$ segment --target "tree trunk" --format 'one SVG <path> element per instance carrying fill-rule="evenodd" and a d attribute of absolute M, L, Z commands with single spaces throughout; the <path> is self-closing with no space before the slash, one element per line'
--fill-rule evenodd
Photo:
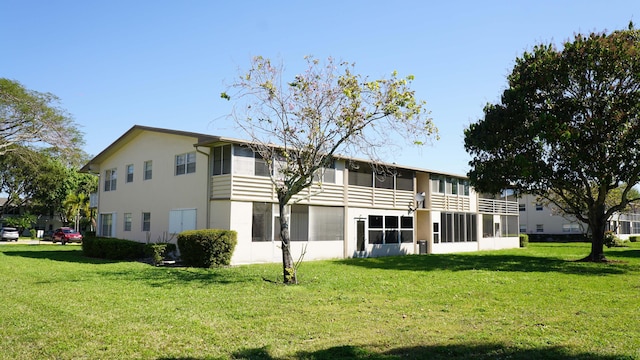
<path fill-rule="evenodd" d="M 603 214 L 600 216 L 595 216 L 590 219 L 590 227 L 592 231 L 591 238 L 591 251 L 589 255 L 580 261 L 595 262 L 606 262 L 607 260 L 604 254 L 604 240 L 607 220 Z"/>
<path fill-rule="evenodd" d="M 286 202 L 279 201 L 280 225 L 280 235 L 282 252 L 283 268 L 283 280 L 285 284 L 297 284 L 297 276 L 290 250 L 289 221 L 290 218 L 288 210 L 286 206 Z"/>

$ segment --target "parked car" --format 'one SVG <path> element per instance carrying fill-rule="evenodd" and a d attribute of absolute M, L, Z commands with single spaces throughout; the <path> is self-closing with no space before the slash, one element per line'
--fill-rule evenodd
<path fill-rule="evenodd" d="M 43 234 L 42 240 L 47 241 L 51 241 L 53 240 L 53 236 L 54 232 L 53 230 L 45 230 Z"/>
<path fill-rule="evenodd" d="M 59 241 L 64 245 L 69 242 L 76 242 L 81 243 L 83 238 L 81 234 L 74 229 L 69 227 L 62 227 L 55 230 L 52 237 L 52 242 L 55 243 Z"/>
<path fill-rule="evenodd" d="M 0 236 L 2 240 L 12 241 L 18 241 L 19 237 L 19 232 L 16 228 L 10 227 L 4 227 L 0 232 Z"/>

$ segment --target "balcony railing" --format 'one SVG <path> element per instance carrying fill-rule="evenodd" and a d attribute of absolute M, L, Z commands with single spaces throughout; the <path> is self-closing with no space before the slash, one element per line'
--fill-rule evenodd
<path fill-rule="evenodd" d="M 519 214 L 519 207 L 517 201 L 510 201 L 490 199 L 480 198 L 478 200 L 478 213 L 499 214 L 508 214 L 515 215 Z"/>

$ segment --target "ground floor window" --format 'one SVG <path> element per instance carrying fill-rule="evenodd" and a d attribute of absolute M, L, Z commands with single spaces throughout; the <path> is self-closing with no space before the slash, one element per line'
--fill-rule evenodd
<path fill-rule="evenodd" d="M 309 223 L 310 236 L 309 240 L 314 241 L 321 241 L 344 240 L 344 209 L 341 207 L 319 206 L 311 206 L 310 209 L 310 225 Z"/>
<path fill-rule="evenodd" d="M 124 213 L 124 231 L 131 231 L 132 227 L 132 214 L 130 213 Z"/>
<path fill-rule="evenodd" d="M 369 215 L 368 219 L 369 231 L 369 244 L 388 244 L 411 243 L 413 242 L 413 217 L 405 216 L 397 216 L 389 215 L 385 216 L 381 215 Z"/>
<path fill-rule="evenodd" d="M 112 227 L 113 225 L 113 215 L 111 214 L 101 214 L 100 217 L 100 235 L 106 237 L 113 237 Z"/>
<path fill-rule="evenodd" d="M 290 210 L 289 233 L 291 241 L 319 241 L 344 240 L 344 211 L 342 207 L 314 206 L 295 204 L 290 206 Z M 280 216 L 274 217 L 274 239 L 279 239 L 280 235 Z"/>
<path fill-rule="evenodd" d="M 151 218 L 150 212 L 143 212 L 142 215 L 142 231 L 149 232 L 150 230 L 150 220 L 151 222 L 150 216 Z"/>
<path fill-rule="evenodd" d="M 581 232 L 580 225 L 581 224 L 575 223 L 572 223 L 568 224 L 563 224 L 562 227 L 562 231 L 565 233 L 577 233 Z"/>
<path fill-rule="evenodd" d="M 309 206 L 296 204 L 289 207 L 290 214 L 289 221 L 289 237 L 290 241 L 308 241 L 309 237 Z M 280 217 L 276 216 L 274 219 L 274 231 L 273 238 L 280 241 L 280 234 L 281 230 L 280 221 Z"/>
<path fill-rule="evenodd" d="M 482 229 L 483 237 L 487 238 L 492 237 L 517 237 L 522 232 L 526 232 L 527 225 L 519 225 L 518 216 L 500 215 L 500 216 L 489 214 L 482 214 Z"/>
<path fill-rule="evenodd" d="M 518 216 L 514 216 L 502 215 L 500 218 L 500 223 L 501 233 L 500 233 L 502 237 L 517 237 L 519 234 Z"/>
<path fill-rule="evenodd" d="M 252 221 L 252 241 L 257 242 L 267 241 L 271 241 L 272 230 L 272 207 L 273 207 L 271 203 L 265 203 L 253 202 Z M 279 234 L 277 238 L 279 240 Z"/>
<path fill-rule="evenodd" d="M 631 234 L 631 222 L 627 221 L 620 221 L 619 224 L 619 234 Z"/>
<path fill-rule="evenodd" d="M 470 213 L 452 213 L 442 212 L 440 222 L 441 226 L 440 233 L 441 233 L 440 240 L 442 242 L 470 242 L 477 241 L 477 224 L 476 226 L 477 215 Z"/>

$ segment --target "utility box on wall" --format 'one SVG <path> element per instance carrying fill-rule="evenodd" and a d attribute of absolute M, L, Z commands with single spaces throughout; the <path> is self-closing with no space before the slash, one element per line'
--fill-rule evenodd
<path fill-rule="evenodd" d="M 418 242 L 419 254 L 422 255 L 428 254 L 427 247 L 427 240 L 418 240 Z"/>

